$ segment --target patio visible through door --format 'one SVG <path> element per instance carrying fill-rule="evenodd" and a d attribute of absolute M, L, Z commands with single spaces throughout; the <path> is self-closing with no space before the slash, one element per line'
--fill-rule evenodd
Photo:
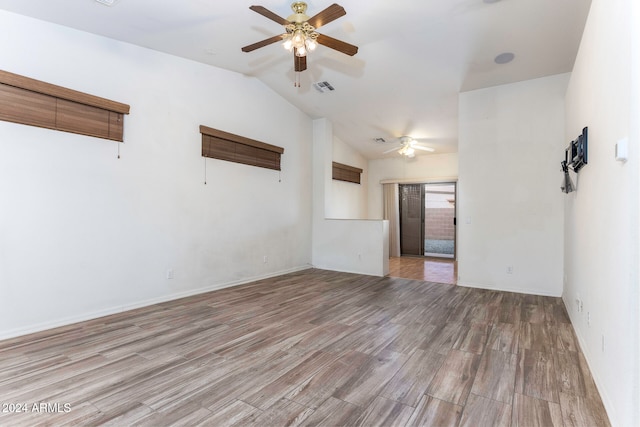
<path fill-rule="evenodd" d="M 455 220 L 456 214 L 455 202 L 456 192 L 456 182 L 421 184 L 400 184 L 399 189 L 400 217 L 400 243 L 402 255 L 441 257 L 455 259 L 456 228 Z"/>
<path fill-rule="evenodd" d="M 440 183 L 438 184 L 425 184 L 424 225 L 424 255 L 451 258 L 455 258 L 455 239 L 456 235 L 455 222 L 456 215 L 455 202 L 456 192 L 455 183 Z"/>

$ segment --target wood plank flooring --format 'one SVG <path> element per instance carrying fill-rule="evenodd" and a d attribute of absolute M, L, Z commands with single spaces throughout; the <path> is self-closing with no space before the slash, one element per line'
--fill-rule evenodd
<path fill-rule="evenodd" d="M 449 284 L 457 284 L 457 262 L 451 259 L 430 257 L 419 257 L 403 256 L 401 257 L 390 257 L 389 262 L 389 276 L 433 282 Z"/>
<path fill-rule="evenodd" d="M 0 425 L 105 425 L 314 426 L 606 426 L 610 425 L 561 299 L 473 289 L 423 281 L 386 277 L 382 278 L 311 269 L 237 287 L 221 290 L 0 342 Z"/>

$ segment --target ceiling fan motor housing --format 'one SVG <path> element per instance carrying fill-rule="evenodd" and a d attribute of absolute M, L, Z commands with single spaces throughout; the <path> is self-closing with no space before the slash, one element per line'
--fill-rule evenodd
<path fill-rule="evenodd" d="M 293 9 L 294 14 L 290 15 L 286 20 L 294 23 L 301 24 L 309 20 L 310 18 L 307 14 L 306 16 L 307 4 L 304 2 L 294 2 L 291 6 L 292 11 Z"/>

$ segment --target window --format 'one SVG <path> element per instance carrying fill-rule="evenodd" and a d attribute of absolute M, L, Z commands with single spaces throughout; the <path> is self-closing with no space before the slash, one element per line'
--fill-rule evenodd
<path fill-rule="evenodd" d="M 0 120 L 103 138 L 123 142 L 123 136 L 124 114 L 129 114 L 130 107 L 124 104 L 58 86 L 0 70 Z"/>
<path fill-rule="evenodd" d="M 211 128 L 201 125 L 200 132 L 202 135 L 202 156 L 222 160 L 277 170 L 281 170 L 281 156 L 284 152 L 283 148 L 247 138 Z"/>
<path fill-rule="evenodd" d="M 361 182 L 361 174 L 363 171 L 362 169 L 351 166 L 346 165 L 334 162 L 332 164 L 332 177 L 334 180 L 338 180 L 360 184 Z"/>

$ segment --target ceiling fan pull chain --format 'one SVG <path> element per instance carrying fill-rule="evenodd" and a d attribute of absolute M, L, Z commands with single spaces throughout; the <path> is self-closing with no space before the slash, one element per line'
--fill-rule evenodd
<path fill-rule="evenodd" d="M 121 144 L 118 140 L 117 145 L 117 159 L 120 159 L 121 158 L 120 153 L 120 144 Z"/>

